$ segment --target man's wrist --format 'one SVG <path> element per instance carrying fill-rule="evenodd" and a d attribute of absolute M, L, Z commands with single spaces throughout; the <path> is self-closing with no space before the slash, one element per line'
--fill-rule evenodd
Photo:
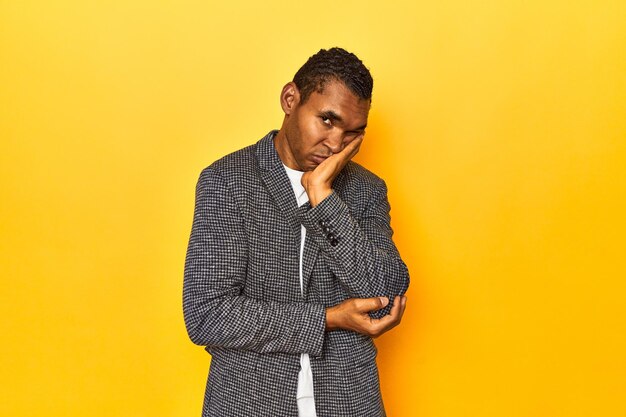
<path fill-rule="evenodd" d="M 337 324 L 336 309 L 333 307 L 328 307 L 330 308 L 326 308 L 326 331 L 330 331 L 335 330 L 338 328 Z"/>
<path fill-rule="evenodd" d="M 308 196 L 311 207 L 315 207 L 333 192 L 331 187 L 310 187 L 306 191 Z"/>

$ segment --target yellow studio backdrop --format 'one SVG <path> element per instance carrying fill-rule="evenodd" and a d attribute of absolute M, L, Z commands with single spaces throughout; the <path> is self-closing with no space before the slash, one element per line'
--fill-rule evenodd
<path fill-rule="evenodd" d="M 403 324 L 377 340 L 382 388 L 388 414 L 393 417 L 626 416 L 626 217 L 626 1 L 526 1 L 356 2 L 72 1 L 4 0 L 0 2 L 0 385 L 0 416 L 194 416 L 200 413 L 210 355 L 187 340 L 181 310 L 183 263 L 192 218 L 195 183 L 202 168 L 223 155 L 255 142 L 283 120 L 277 95 L 309 55 L 324 47 L 339 45 L 358 54 L 372 71 L 375 83 L 368 135 L 357 160 L 385 178 L 389 187 L 395 239 L 413 277 Z"/>

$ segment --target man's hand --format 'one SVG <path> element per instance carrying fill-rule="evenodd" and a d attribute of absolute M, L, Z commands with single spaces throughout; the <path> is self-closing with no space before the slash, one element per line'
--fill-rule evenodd
<path fill-rule="evenodd" d="M 368 313 L 385 307 L 389 302 L 388 298 L 384 297 L 364 298 L 354 298 L 348 299 L 337 305 L 326 309 L 326 330 L 329 331 L 339 329 L 351 330 L 374 338 L 379 336 L 399 324 L 406 306 L 406 296 L 396 296 L 394 300 L 394 304 L 390 311 L 390 314 L 385 316 L 380 319 L 372 319 Z"/>
<path fill-rule="evenodd" d="M 341 151 L 328 157 L 313 170 L 304 173 L 302 177 L 301 182 L 307 193 L 311 206 L 314 207 L 329 195 L 331 194 L 332 190 L 331 186 L 334 179 L 352 157 L 356 155 L 363 140 L 363 134 L 352 141 Z"/>

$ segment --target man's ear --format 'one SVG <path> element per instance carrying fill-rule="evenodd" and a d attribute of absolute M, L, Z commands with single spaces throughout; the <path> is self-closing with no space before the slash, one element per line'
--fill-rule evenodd
<path fill-rule="evenodd" d="M 294 82 L 289 82 L 283 87 L 280 98 L 282 108 L 285 114 L 286 115 L 290 115 L 298 105 L 300 100 L 300 94 L 298 89 Z"/>

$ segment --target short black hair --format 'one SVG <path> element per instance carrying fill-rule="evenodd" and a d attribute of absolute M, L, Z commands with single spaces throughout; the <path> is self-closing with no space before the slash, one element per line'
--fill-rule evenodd
<path fill-rule="evenodd" d="M 362 62 L 356 55 L 338 47 L 333 47 L 328 50 L 322 49 L 308 59 L 306 63 L 298 70 L 294 77 L 293 81 L 296 85 L 300 93 L 300 102 L 304 104 L 313 91 L 321 93 L 326 82 L 334 80 L 340 81 L 354 94 L 361 99 L 371 99 L 373 84 L 373 80 L 369 71 Z"/>

